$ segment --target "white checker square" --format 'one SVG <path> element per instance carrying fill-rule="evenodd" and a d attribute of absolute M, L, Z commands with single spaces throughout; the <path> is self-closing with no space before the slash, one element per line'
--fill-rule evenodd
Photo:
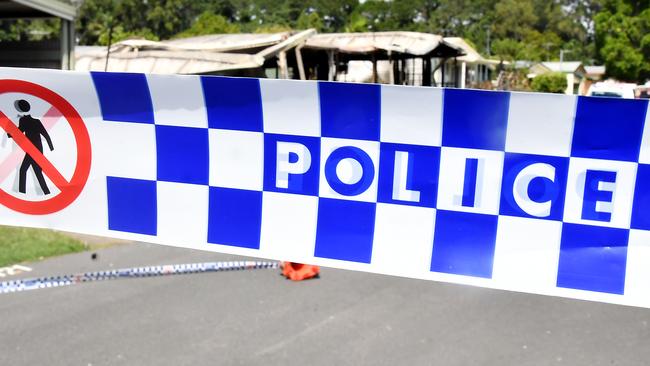
<path fill-rule="evenodd" d="M 369 202 L 376 202 L 377 198 L 378 173 L 380 143 L 376 141 L 355 140 L 331 138 L 321 138 L 321 156 L 319 190 L 319 196 L 330 198 Z M 374 172 L 373 180 L 369 187 L 365 191 L 358 195 L 350 196 L 340 194 L 333 189 L 330 185 L 325 174 L 325 164 L 331 153 L 341 147 L 350 146 L 358 148 L 364 151 L 369 156 L 372 161 Z M 349 158 L 340 161 L 336 168 L 337 175 L 342 182 L 349 184 L 353 184 L 358 182 L 364 172 L 360 164 L 353 159 Z"/>
<path fill-rule="evenodd" d="M 441 154 L 437 204 L 437 209 L 496 215 L 499 210 L 504 153 L 500 151 L 481 150 L 460 148 L 442 147 Z M 463 206 L 462 202 L 467 159 L 478 159 L 476 178 L 475 197 L 474 206 Z"/>
<path fill-rule="evenodd" d="M 266 255 L 280 260 L 300 262 L 307 262 L 313 258 L 314 254 L 318 208 L 318 197 L 312 196 L 270 192 L 263 192 L 261 238 L 260 255 Z"/>
<path fill-rule="evenodd" d="M 575 96 L 552 94 L 510 93 L 509 113 L 506 138 L 506 152 L 546 155 L 566 157 L 570 156 L 575 112 L 577 100 Z"/>
<path fill-rule="evenodd" d="M 209 179 L 210 186 L 261 191 L 263 186 L 263 162 L 264 158 L 263 133 L 255 132 L 215 129 L 209 129 L 210 166 Z"/>
<path fill-rule="evenodd" d="M 630 230 L 628 243 L 625 284 L 625 296 L 634 300 L 635 302 L 645 304 L 642 306 L 650 306 L 650 231 L 636 230 Z"/>
<path fill-rule="evenodd" d="M 562 227 L 562 223 L 558 221 L 503 216 L 499 216 L 493 267 L 493 280 L 501 287 L 513 290 L 526 291 L 533 289 L 543 292 L 554 290 L 556 286 Z"/>
<path fill-rule="evenodd" d="M 443 90 L 436 88 L 430 88 L 395 86 L 381 85 L 381 128 L 380 137 L 382 142 L 435 146 L 441 146 L 442 132 Z"/>
<path fill-rule="evenodd" d="M 147 79 L 153 106 L 155 123 L 161 125 L 204 128 L 208 128 L 207 116 L 201 82 L 199 76 L 157 75 L 147 75 Z"/>
<path fill-rule="evenodd" d="M 138 179 L 157 180 L 157 168 L 156 164 L 157 158 L 155 125 L 151 124 L 115 122 L 104 122 L 94 126 L 94 133 L 102 138 L 93 139 L 93 167 L 106 176 L 113 176 Z"/>
<path fill-rule="evenodd" d="M 165 182 L 157 181 L 157 202 L 158 222 L 157 237 L 164 242 L 180 246 L 187 246 L 207 243 L 208 221 L 209 187 L 200 185 Z"/>
<path fill-rule="evenodd" d="M 636 177 L 637 163 L 581 158 L 571 158 L 569 166 L 563 222 L 620 228 L 630 228 L 630 223 Z M 598 202 L 595 209 L 599 212 L 611 212 L 610 222 L 582 219 L 582 213 L 587 170 L 596 171 L 616 172 L 616 181 L 612 183 L 599 182 L 599 190 L 608 191 L 613 191 L 613 202 Z"/>
<path fill-rule="evenodd" d="M 436 210 L 430 208 L 378 203 L 376 209 L 375 228 L 371 263 L 377 271 L 388 274 L 412 277 L 421 277 L 430 273 Z"/>
<path fill-rule="evenodd" d="M 646 116 L 642 138 L 640 150 L 639 162 L 645 164 L 650 164 L 650 102 L 648 105 L 648 109 L 646 112 Z"/>
<path fill-rule="evenodd" d="M 292 135 L 311 136 L 319 137 L 321 132 L 320 123 L 320 105 L 318 87 L 318 83 L 309 81 L 294 81 L 261 79 L 260 83 L 264 120 L 264 132 L 269 133 Z"/>

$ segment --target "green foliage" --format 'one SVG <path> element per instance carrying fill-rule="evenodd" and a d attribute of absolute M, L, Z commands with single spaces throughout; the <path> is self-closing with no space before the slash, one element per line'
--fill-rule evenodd
<path fill-rule="evenodd" d="M 240 29 L 238 25 L 231 22 L 223 16 L 206 11 L 202 13 L 192 25 L 190 28 L 176 35 L 178 38 L 212 34 L 240 33 Z"/>
<path fill-rule="evenodd" d="M 344 29 L 345 32 L 366 32 L 369 28 L 368 24 L 368 20 L 364 15 L 357 13 L 353 13 L 350 17 L 347 24 Z"/>
<path fill-rule="evenodd" d="M 494 10 L 494 17 L 500 21 L 494 23 L 493 27 L 494 35 L 502 39 L 508 39 L 520 42 L 525 40 L 529 33 L 534 30 L 534 26 L 537 22 L 538 18 L 535 12 L 535 6 L 532 0 L 502 0 L 496 3 Z"/>
<path fill-rule="evenodd" d="M 148 36 L 154 39 L 167 39 L 180 32 L 189 28 L 199 13 L 199 1 L 183 0 L 87 0 L 82 3 L 77 20 L 77 28 L 80 44 L 102 44 L 107 42 L 109 30 L 113 27 L 114 36 L 132 36 Z"/>
<path fill-rule="evenodd" d="M 113 32 L 111 36 L 111 43 L 114 44 L 123 40 L 130 39 L 136 39 L 159 40 L 157 36 L 149 29 L 141 29 L 129 31 L 125 31 L 122 26 L 118 25 L 113 28 Z M 98 44 L 106 46 L 109 42 L 109 32 L 104 32 L 106 33 L 101 33 L 98 40 Z"/>
<path fill-rule="evenodd" d="M 293 29 L 289 26 L 282 24 L 263 24 L 254 29 L 254 33 L 274 33 L 287 32 L 292 30 Z"/>
<path fill-rule="evenodd" d="M 0 20 L 0 41 L 38 41 L 57 38 L 59 35 L 60 23 L 60 19 L 39 19 L 27 20 L 22 19 L 18 20 Z"/>
<path fill-rule="evenodd" d="M 564 93 L 567 87 L 567 83 L 566 74 L 559 72 L 549 72 L 537 76 L 532 80 L 531 87 L 534 91 L 540 92 L 555 93 Z"/>
<path fill-rule="evenodd" d="M 648 1 L 619 0 L 606 1 L 604 9 L 595 16 L 596 45 L 597 57 L 606 65 L 608 74 L 618 79 L 628 81 L 638 81 L 650 79 L 650 5 Z"/>
<path fill-rule="evenodd" d="M 615 76 L 631 79 L 643 77 L 650 71 L 646 60 L 650 60 L 650 14 L 648 0 L 367 0 L 362 2 L 355 0 L 84 0 L 80 8 L 77 31 L 81 44 L 106 44 L 108 31 L 113 24 L 114 40 L 132 37 L 158 39 L 214 33 L 286 31 L 284 30 L 315 28 L 322 32 L 357 32 L 407 30 L 462 37 L 474 44 L 480 53 L 505 60 L 551 61 L 559 59 L 560 50 L 564 50 L 570 59 L 592 63 L 594 59 L 605 62 Z M 15 31 L 0 27 L 0 38 L 15 37 Z"/>
<path fill-rule="evenodd" d="M 301 30 L 308 29 L 312 28 L 318 30 L 316 31 L 321 31 L 324 27 L 323 21 L 317 12 L 313 12 L 309 13 L 304 13 L 299 16 L 296 22 L 296 28 Z"/>
<path fill-rule="evenodd" d="M 33 261 L 45 257 L 53 256 L 82 251 L 85 249 L 84 244 L 77 240 L 60 233 L 48 230 L 31 229 L 21 228 L 0 227 L 0 267 L 27 261 Z"/>

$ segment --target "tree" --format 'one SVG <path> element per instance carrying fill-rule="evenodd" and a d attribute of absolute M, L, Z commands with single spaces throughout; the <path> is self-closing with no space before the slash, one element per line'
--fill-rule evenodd
<path fill-rule="evenodd" d="M 549 72 L 537 76 L 532 80 L 531 87 L 534 91 L 540 92 L 555 93 L 564 93 L 567 87 L 567 80 L 566 75 L 560 72 Z"/>
<path fill-rule="evenodd" d="M 237 33 L 241 31 L 238 25 L 230 23 L 224 16 L 214 14 L 206 11 L 201 14 L 192 25 L 190 28 L 176 35 L 178 38 L 212 34 Z"/>
<path fill-rule="evenodd" d="M 538 18 L 535 12 L 535 7 L 532 0 L 501 0 L 495 6 L 495 17 L 498 21 L 493 25 L 494 35 L 500 38 L 512 39 L 519 42 L 523 41 L 534 28 L 535 23 L 537 22 Z"/>
<path fill-rule="evenodd" d="M 119 26 L 120 34 L 151 35 L 155 38 L 166 39 L 190 27 L 197 16 L 200 3 L 190 0 L 85 0 L 79 9 L 79 14 L 77 20 L 77 27 L 80 44 L 100 44 L 100 38 L 107 41 L 109 32 L 112 27 L 114 32 Z"/>
<path fill-rule="evenodd" d="M 38 41 L 48 39 L 53 39 L 59 37 L 60 19 L 39 19 L 25 20 L 21 19 L 19 20 L 0 20 L 0 41 Z"/>
<path fill-rule="evenodd" d="M 478 52 L 510 60 L 523 59 L 534 61 L 557 60 L 561 49 L 570 50 L 573 57 L 587 62 L 596 57 L 595 31 L 616 36 L 609 23 L 596 27 L 594 19 L 599 12 L 607 10 L 612 14 L 620 12 L 617 4 L 624 3 L 635 17 L 645 9 L 649 0 L 366 0 L 362 2 L 357 0 L 93 0 L 84 0 L 80 9 L 77 29 L 81 44 L 107 43 L 109 29 L 113 28 L 114 39 L 118 40 L 124 37 L 145 37 L 151 39 L 167 39 L 172 37 L 211 33 L 246 32 L 270 32 L 314 28 L 322 32 L 353 32 L 407 30 L 462 37 L 477 47 Z M 639 63 L 638 56 L 630 57 L 629 49 L 650 49 L 650 37 L 646 39 L 630 37 L 626 42 L 606 41 L 603 37 L 598 52 L 609 54 L 611 59 L 631 59 L 617 68 L 626 69 L 630 64 Z M 0 24 L 0 37 L 16 37 L 16 30 L 6 31 Z M 643 68 L 637 64 L 632 71 Z M 492 46 L 488 48 L 488 37 Z"/>
<path fill-rule="evenodd" d="M 604 9 L 595 16 L 596 46 L 597 56 L 606 66 L 608 75 L 621 80 L 635 82 L 644 81 L 650 78 L 650 15 L 649 2 L 641 0 L 612 0 L 605 3 Z"/>
<path fill-rule="evenodd" d="M 321 18 L 317 12 L 312 12 L 308 14 L 306 13 L 301 14 L 299 18 L 297 19 L 296 24 L 296 29 L 308 29 L 312 28 L 318 31 L 322 31 L 324 24 Z"/>

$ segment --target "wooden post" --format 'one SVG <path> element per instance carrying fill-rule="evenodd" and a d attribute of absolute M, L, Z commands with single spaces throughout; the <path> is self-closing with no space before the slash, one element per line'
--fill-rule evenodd
<path fill-rule="evenodd" d="M 460 84 L 460 88 L 466 88 L 466 74 L 467 70 L 466 66 L 466 62 L 462 61 L 464 62 L 461 62 L 461 67 Z"/>
<path fill-rule="evenodd" d="M 432 75 L 431 64 L 431 58 L 429 57 L 425 57 L 427 58 L 423 58 L 423 66 L 422 85 L 425 86 L 431 86 L 431 79 Z"/>
<path fill-rule="evenodd" d="M 399 66 L 401 60 L 397 59 L 396 60 L 392 60 L 392 71 L 393 79 L 392 83 L 397 85 L 401 84 L 400 76 L 400 70 Z"/>
<path fill-rule="evenodd" d="M 445 87 L 445 66 L 447 59 L 445 58 L 442 59 L 441 74 L 441 86 L 444 87 Z"/>
<path fill-rule="evenodd" d="M 295 55 L 298 69 L 300 77 L 300 80 L 306 80 L 306 78 L 304 66 L 302 57 L 301 52 L 302 45 L 301 45 L 295 48 Z"/>
<path fill-rule="evenodd" d="M 336 65 L 334 59 L 334 55 L 333 51 L 328 51 L 328 60 L 329 68 L 328 77 L 328 81 L 334 81 L 336 76 Z"/>
<path fill-rule="evenodd" d="M 286 53 L 287 52 L 283 51 L 278 54 L 278 64 L 280 76 L 281 79 L 288 79 L 288 69 L 287 62 Z"/>
<path fill-rule="evenodd" d="M 65 20 L 61 20 L 60 41 L 61 63 L 61 68 L 64 70 L 74 70 L 74 45 L 75 41 L 74 30 L 74 26 L 71 21 Z"/>
<path fill-rule="evenodd" d="M 373 52 L 372 59 L 372 82 L 377 84 L 378 80 L 377 61 L 375 52 L 374 54 Z"/>
<path fill-rule="evenodd" d="M 459 79 L 458 62 L 456 57 L 454 57 L 454 74 L 455 72 L 454 79 L 454 87 L 458 87 L 459 85 Z"/>

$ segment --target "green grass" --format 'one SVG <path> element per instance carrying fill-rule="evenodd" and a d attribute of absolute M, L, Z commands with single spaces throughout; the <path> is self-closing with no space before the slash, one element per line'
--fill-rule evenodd
<path fill-rule="evenodd" d="M 0 225 L 0 267 L 28 261 L 38 260 L 42 258 L 83 251 L 87 247 L 80 241 L 61 233 L 49 230 L 6 227 Z"/>

